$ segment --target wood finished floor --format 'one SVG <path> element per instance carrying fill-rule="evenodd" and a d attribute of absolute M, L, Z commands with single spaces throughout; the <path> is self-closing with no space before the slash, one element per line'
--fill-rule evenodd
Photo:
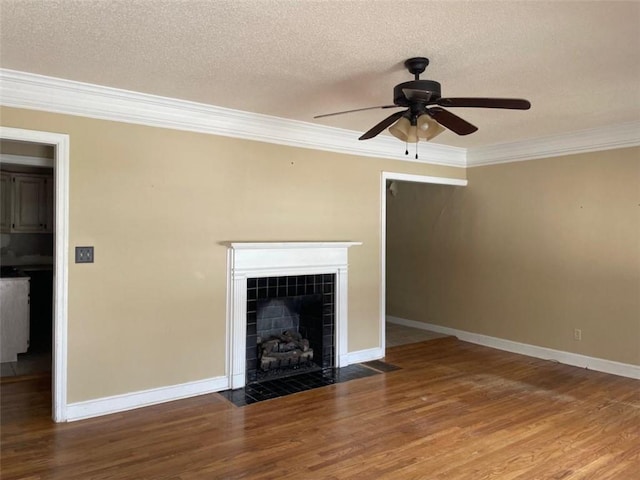
<path fill-rule="evenodd" d="M 386 361 L 403 368 L 395 371 L 237 408 L 216 393 L 89 420 L 57 425 L 50 422 L 50 393 L 48 378 L 1 382 L 1 479 L 293 479 L 498 479 L 502 480 L 563 479 L 631 480 L 640 478 L 640 381 L 571 367 L 472 345 L 450 337 L 388 349 Z"/>
<path fill-rule="evenodd" d="M 447 335 L 431 331 L 405 326 L 387 321 L 385 325 L 385 334 L 386 348 L 387 348 L 430 340 L 437 338 L 447 337 Z"/>

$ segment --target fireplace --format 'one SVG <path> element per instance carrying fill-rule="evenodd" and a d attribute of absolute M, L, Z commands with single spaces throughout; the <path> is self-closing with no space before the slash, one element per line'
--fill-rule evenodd
<path fill-rule="evenodd" d="M 291 345 L 272 348 L 263 343 L 273 337 L 295 328 L 301 337 L 305 336 L 314 355 L 306 354 L 303 360 L 297 359 L 298 367 L 315 368 L 342 367 L 348 365 L 347 345 L 348 285 L 348 269 L 347 252 L 349 247 L 362 244 L 358 242 L 228 242 L 228 332 L 227 336 L 228 354 L 227 369 L 230 389 L 238 389 L 255 380 L 266 371 L 283 369 L 285 363 L 297 363 L 293 355 L 265 355 L 267 357 L 287 359 L 266 369 L 262 368 L 266 348 L 268 353 L 284 353 Z M 263 344 L 258 351 L 258 304 L 263 307 L 269 300 L 276 304 L 270 313 L 260 315 L 268 327 L 263 322 L 260 338 Z M 290 310 L 283 318 L 274 320 L 273 310 Z M 304 312 L 291 312 L 295 306 L 304 305 Z M 320 295 L 322 307 L 312 305 Z M 305 354 L 304 341 L 296 348 Z M 264 366 L 273 361 L 266 357 Z M 288 336 L 280 341 L 290 343 Z M 318 307 L 322 313 L 318 320 Z"/>
<path fill-rule="evenodd" d="M 335 366 L 334 334 L 335 324 L 335 274 L 306 275 L 251 278 L 247 279 L 246 383 L 251 383 L 318 370 Z"/>

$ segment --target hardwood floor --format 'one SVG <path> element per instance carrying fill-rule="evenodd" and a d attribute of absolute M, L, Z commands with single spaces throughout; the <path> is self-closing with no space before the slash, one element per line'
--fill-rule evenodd
<path fill-rule="evenodd" d="M 395 371 L 237 408 L 216 393 L 89 420 L 57 425 L 50 422 L 50 392 L 47 378 L 1 383 L 1 479 L 278 479 L 497 479 L 504 480 L 559 479 L 638 480 L 640 469 L 640 382 L 476 346 L 450 337 L 388 349 L 386 361 L 403 368 Z"/>
<path fill-rule="evenodd" d="M 385 324 L 385 336 L 386 348 L 420 342 L 448 336 L 447 335 L 431 331 L 410 327 L 387 321 Z"/>

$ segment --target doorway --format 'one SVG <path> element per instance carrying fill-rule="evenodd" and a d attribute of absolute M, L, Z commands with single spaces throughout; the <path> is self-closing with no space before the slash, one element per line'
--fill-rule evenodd
<path fill-rule="evenodd" d="M 34 168 L 37 175 L 43 172 L 42 168 L 50 168 L 53 185 L 53 207 L 51 211 L 51 221 L 55 227 L 51 233 L 51 272 L 52 280 L 50 284 L 52 301 L 51 308 L 51 339 L 49 339 L 44 329 L 39 329 L 36 338 L 41 349 L 48 341 L 51 346 L 52 417 L 55 422 L 66 421 L 67 355 L 67 296 L 68 284 L 67 280 L 68 260 L 68 201 L 69 137 L 65 134 L 53 133 L 5 127 L 0 127 L 0 141 L 32 148 L 34 146 L 51 149 L 51 165 L 41 165 L 32 157 L 23 160 L 21 168 Z M 40 287 L 44 289 L 43 296 L 48 296 L 46 274 Z M 20 164 L 17 155 L 10 158 L 13 164 Z M 41 258 L 48 256 L 41 253 L 36 254 Z"/>
<path fill-rule="evenodd" d="M 387 202 L 389 197 L 399 193 L 399 182 L 409 182 L 427 184 L 449 185 L 454 186 L 466 186 L 468 182 L 466 179 L 427 176 L 392 172 L 382 172 L 380 188 L 381 210 L 381 275 L 380 310 L 379 337 L 380 347 L 384 353 L 388 345 L 386 332 L 387 328 L 387 243 Z M 399 338 L 407 334 L 398 330 L 397 334 Z M 410 322 L 404 322 L 406 327 L 411 327 Z"/>
<path fill-rule="evenodd" d="M 0 374 L 3 378 L 39 375 L 51 375 L 53 300 L 53 277 L 54 227 L 53 223 L 54 197 L 54 177 L 53 146 L 24 142 L 18 142 L 2 139 L 0 143 L 0 173 L 2 177 L 2 220 L 0 234 L 2 305 L 2 324 Z"/>

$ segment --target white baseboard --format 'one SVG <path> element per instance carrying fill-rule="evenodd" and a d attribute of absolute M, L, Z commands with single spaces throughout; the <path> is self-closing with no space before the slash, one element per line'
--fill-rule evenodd
<path fill-rule="evenodd" d="M 561 363 L 640 380 L 640 366 L 611 361 L 512 341 L 422 322 L 415 321 L 392 316 L 386 316 L 388 322 L 455 336 L 461 340 L 476 344 L 542 359 L 557 361 Z M 68 404 L 66 410 L 67 421 L 73 421 L 120 412 L 157 404 L 224 390 L 229 388 L 229 378 L 222 376 L 193 382 L 112 396 Z M 347 353 L 347 365 L 370 361 L 384 358 L 384 348 L 373 348 Z"/>
<path fill-rule="evenodd" d="M 372 348 L 370 349 L 362 350 L 353 352 L 349 352 L 347 355 L 348 360 L 347 365 L 382 359 L 384 357 L 385 353 L 383 348 Z"/>
<path fill-rule="evenodd" d="M 152 405 L 224 390 L 229 388 L 229 377 L 223 376 L 197 381 L 118 395 L 79 402 L 67 405 L 66 414 L 67 421 L 74 421 L 104 415 L 125 411 Z"/>
<path fill-rule="evenodd" d="M 405 319 L 387 315 L 386 320 L 391 323 L 432 331 L 439 333 L 456 336 L 460 340 L 497 349 L 561 363 L 578 367 L 635 379 L 640 379 L 640 366 L 629 364 L 552 349 L 498 338 L 437 325 Z"/>
<path fill-rule="evenodd" d="M 66 410 L 66 421 L 74 421 L 131 410 L 152 405 L 225 390 L 230 388 L 228 377 L 223 376 L 198 381 L 118 395 L 68 404 Z M 347 365 L 380 359 L 384 357 L 384 348 L 373 348 L 349 353 L 345 356 Z"/>

